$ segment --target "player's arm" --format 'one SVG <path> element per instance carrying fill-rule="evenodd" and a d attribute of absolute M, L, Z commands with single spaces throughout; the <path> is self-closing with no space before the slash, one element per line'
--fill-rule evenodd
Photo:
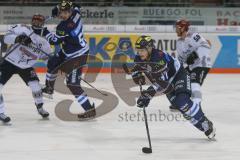
<path fill-rule="evenodd" d="M 15 26 L 11 26 L 11 27 L 5 35 L 4 38 L 4 43 L 11 45 L 16 43 L 20 43 L 20 44 L 28 46 L 32 41 L 30 37 L 31 33 L 31 30 L 30 30 L 26 27 L 22 25 L 13 25 Z"/>
<path fill-rule="evenodd" d="M 143 91 L 140 97 L 137 102 L 138 106 L 140 108 L 144 106 L 147 107 L 150 101 L 155 95 L 158 92 L 164 93 L 164 94 L 169 92 L 172 89 L 170 83 L 166 80 L 168 80 L 167 69 L 168 71 L 167 65 L 167 61 L 160 60 L 157 62 L 153 62 L 152 65 L 153 65 L 152 68 L 153 69 L 150 74 L 153 76 L 151 77 L 147 77 L 151 79 L 149 79 L 152 83 L 152 85 L 147 88 L 147 89 Z"/>
<path fill-rule="evenodd" d="M 73 25 L 74 27 L 69 30 L 69 34 L 71 37 L 72 42 L 73 44 L 77 44 L 78 46 L 78 44 L 82 45 L 82 42 L 84 46 L 85 44 L 86 43 L 82 41 L 84 40 L 83 37 L 83 26 L 81 20 L 79 11 L 75 11 L 77 10 L 73 11 L 75 12 L 75 18 L 74 16 L 72 23 L 75 25 Z"/>
<path fill-rule="evenodd" d="M 191 37 L 191 45 L 195 48 L 196 48 L 187 58 L 186 64 L 187 63 L 189 65 L 194 64 L 195 60 L 197 60 L 199 58 L 203 57 L 205 54 L 206 50 L 210 50 L 211 46 L 212 45 L 208 42 L 210 41 L 205 40 L 199 33 L 194 33 Z"/>
<path fill-rule="evenodd" d="M 59 31 L 57 30 L 57 34 L 51 32 L 47 30 L 46 32 L 46 36 L 45 36 L 48 41 L 51 45 L 57 45 L 61 44 L 64 39 L 66 36 L 62 36 L 58 34 Z"/>
<path fill-rule="evenodd" d="M 131 75 L 134 82 L 135 83 L 138 85 L 145 85 L 146 83 L 144 75 L 142 71 L 141 72 L 141 68 L 139 62 L 139 58 L 137 55 L 134 60 L 134 65 L 131 71 Z"/>

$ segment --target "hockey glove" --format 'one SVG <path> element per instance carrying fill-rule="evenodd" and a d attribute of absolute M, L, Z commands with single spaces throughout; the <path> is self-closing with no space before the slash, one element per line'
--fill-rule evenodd
<path fill-rule="evenodd" d="M 144 85 L 146 84 L 146 83 L 144 75 L 140 72 L 136 71 L 137 72 L 133 72 L 132 75 L 133 80 L 136 84 L 141 85 L 139 84 Z"/>
<path fill-rule="evenodd" d="M 16 37 L 15 42 L 15 43 L 19 43 L 23 45 L 27 46 L 31 45 L 29 44 L 33 42 L 32 41 L 31 38 L 25 35 L 20 35 Z"/>
<path fill-rule="evenodd" d="M 55 6 L 52 10 L 52 14 L 50 15 L 54 18 L 57 17 L 59 13 L 59 9 L 58 6 Z"/>
<path fill-rule="evenodd" d="M 196 52 L 194 50 L 188 57 L 186 62 L 189 66 L 190 65 L 194 64 L 194 61 L 198 58 L 199 58 Z"/>
<path fill-rule="evenodd" d="M 151 85 L 148 89 L 143 91 L 141 95 L 137 101 L 137 107 L 142 108 L 145 106 L 146 107 L 149 105 L 150 101 L 152 98 L 156 93 L 155 89 L 154 89 Z"/>

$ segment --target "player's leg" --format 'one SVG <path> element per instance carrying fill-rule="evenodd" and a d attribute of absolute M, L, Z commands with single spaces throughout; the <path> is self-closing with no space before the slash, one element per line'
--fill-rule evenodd
<path fill-rule="evenodd" d="M 10 117 L 8 117 L 5 113 L 5 109 L 4 102 L 2 94 L 3 84 L 0 84 L 0 121 L 5 122 L 3 123 L 7 123 L 11 121 Z"/>
<path fill-rule="evenodd" d="M 201 108 L 201 106 L 200 104 L 195 102 L 190 99 L 190 95 L 186 93 L 178 93 L 174 102 L 174 105 L 179 106 L 180 106 L 179 109 L 186 119 L 190 121 L 193 125 L 201 131 L 203 131 L 208 138 L 211 139 L 215 136 L 215 128 L 213 127 L 213 123 L 206 117 Z"/>
<path fill-rule="evenodd" d="M 5 60 L 3 60 L 3 61 L 0 65 L 0 121 L 5 122 L 3 123 L 7 123 L 11 121 L 10 117 L 8 117 L 5 113 L 5 106 L 3 97 L 2 92 L 4 86 L 7 82 L 12 76 L 15 72 L 15 66 Z"/>
<path fill-rule="evenodd" d="M 97 115 L 96 114 L 94 103 L 92 104 L 91 104 L 87 95 L 82 88 L 80 82 L 81 84 L 82 68 L 83 67 L 81 67 L 77 69 L 74 69 L 71 73 L 67 75 L 67 86 L 75 97 L 80 105 L 82 106 L 85 111 L 85 113 L 81 114 L 78 115 L 79 119 L 82 120 L 93 118 Z M 77 61 L 80 62 L 82 63 L 77 65 L 79 66 L 82 66 L 84 65 L 86 61 L 86 57 L 85 56 L 81 56 L 76 59 L 81 58 Z"/>
<path fill-rule="evenodd" d="M 57 76 L 58 68 L 61 64 L 62 63 L 64 62 L 64 57 L 63 53 L 58 54 L 60 55 L 55 55 L 51 58 L 48 60 L 47 67 L 47 71 L 46 75 L 45 86 L 42 90 L 44 94 L 48 95 L 48 97 L 52 98 L 52 95 L 54 91 L 54 86 Z"/>
<path fill-rule="evenodd" d="M 38 112 L 43 118 L 47 118 L 49 115 L 49 114 L 43 107 L 43 98 L 42 91 L 37 74 L 36 73 L 33 68 L 30 68 L 26 69 L 20 69 L 19 68 L 18 73 L 20 76 L 24 81 L 30 88 L 31 89 L 33 98 Z"/>
<path fill-rule="evenodd" d="M 192 93 L 192 97 L 191 95 L 192 100 L 198 103 L 201 103 L 202 99 L 202 96 L 201 87 L 210 69 L 208 68 L 200 67 L 198 67 L 196 68 L 191 71 L 190 72 L 191 83 Z"/>
<path fill-rule="evenodd" d="M 204 132 L 207 137 L 211 139 L 212 138 L 215 136 L 215 130 L 211 121 L 206 117 L 201 108 L 201 104 L 191 100 L 190 95 L 191 97 L 190 77 L 187 75 L 185 70 L 181 70 L 177 75 L 174 81 L 173 81 L 175 88 L 175 98 L 172 102 L 173 105 L 177 107 L 187 120 L 189 120 L 195 127 Z"/>
<path fill-rule="evenodd" d="M 177 109 L 179 108 L 173 105 L 173 101 L 175 100 L 176 96 L 175 92 L 173 92 L 175 91 L 171 92 L 167 94 L 166 95 L 167 98 L 171 104 L 169 107 L 169 108 L 171 112 L 175 112 L 180 111 Z"/>

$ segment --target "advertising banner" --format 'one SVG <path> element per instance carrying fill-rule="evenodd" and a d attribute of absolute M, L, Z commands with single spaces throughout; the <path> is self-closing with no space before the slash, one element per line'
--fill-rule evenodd
<path fill-rule="evenodd" d="M 225 8 L 217 7 L 219 8 L 184 7 L 178 8 L 180 7 L 126 7 L 83 7 L 81 10 L 81 15 L 84 24 L 125 25 L 170 25 L 174 24 L 176 20 L 182 18 L 186 18 L 191 21 L 192 25 L 205 25 L 228 26 L 240 26 L 240 12 L 239 8 Z M 41 14 L 45 16 L 50 16 L 52 7 L 42 6 L 27 6 L 23 7 L 5 6 L 0 6 L 0 24 L 8 24 L 23 23 L 27 24 L 31 22 L 31 18 L 33 14 L 37 13 Z M 48 24 L 55 24 L 59 21 L 55 19 L 48 22 Z"/>
<path fill-rule="evenodd" d="M 128 58 L 127 62 L 132 62 L 134 58 L 135 54 L 134 47 L 135 42 L 140 34 L 138 33 L 113 33 L 115 34 L 107 33 L 92 33 L 85 36 L 90 48 L 90 53 L 91 57 L 88 61 L 91 63 L 90 67 L 101 67 L 105 69 L 104 72 L 111 72 L 111 65 L 114 63 L 121 62 L 121 59 L 115 60 L 114 57 L 124 53 Z M 203 33 L 201 35 L 211 42 L 212 46 L 210 57 L 213 65 L 213 72 L 222 72 L 226 73 L 229 72 L 233 73 L 236 72 L 240 73 L 240 35 L 233 34 L 229 34 Z M 176 42 L 177 38 L 175 33 L 147 33 L 144 35 L 150 35 L 154 39 L 156 48 L 167 52 L 170 54 L 175 51 L 176 54 Z M 46 64 L 41 62 L 36 65 L 36 66 L 41 68 L 45 68 Z M 6 45 L 2 45 L 2 51 L 5 52 L 6 50 Z M 4 38 L 1 35 L 0 38 Z"/>

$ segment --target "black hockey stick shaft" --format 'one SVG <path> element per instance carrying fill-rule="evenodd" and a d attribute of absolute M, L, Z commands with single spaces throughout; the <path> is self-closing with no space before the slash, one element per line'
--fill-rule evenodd
<path fill-rule="evenodd" d="M 87 84 L 92 88 L 94 89 L 99 93 L 104 96 L 108 96 L 108 94 L 102 92 L 92 85 L 87 81 L 85 79 L 81 78 L 81 80 L 85 82 Z"/>
<path fill-rule="evenodd" d="M 152 149 L 151 141 L 149 129 L 148 125 L 148 121 L 146 111 L 145 106 L 143 106 L 143 110 L 145 122 L 146 132 L 147 132 L 147 136 L 149 144 L 149 148 Z M 140 83 L 140 92 L 142 95 L 142 86 Z"/>

